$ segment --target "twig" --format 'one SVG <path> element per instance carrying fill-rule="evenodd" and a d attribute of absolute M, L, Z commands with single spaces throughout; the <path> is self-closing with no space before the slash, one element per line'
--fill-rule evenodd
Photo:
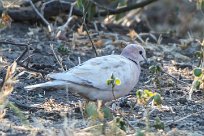
<path fill-rule="evenodd" d="M 171 75 L 163 70 L 162 71 L 162 72 L 174 79 L 179 82 L 183 84 L 187 84 L 186 85 L 190 86 L 189 83 L 183 81 L 178 79 L 175 77 Z"/>
<path fill-rule="evenodd" d="M 105 6 L 101 6 L 99 7 L 104 8 L 107 10 L 103 12 L 98 12 L 94 15 L 97 16 L 103 16 L 117 14 L 123 13 L 134 9 L 141 8 L 154 2 L 159 1 L 157 0 L 146 0 L 139 3 L 136 3 L 129 6 L 117 9 L 111 9 L 103 7 Z"/>
<path fill-rule="evenodd" d="M 97 58 L 98 54 L 96 50 L 96 48 L 89 34 L 89 32 L 86 24 L 84 20 L 83 26 L 84 24 L 85 30 L 91 43 L 92 47 L 92 48 L 94 51 Z"/>
<path fill-rule="evenodd" d="M 10 97 L 9 100 L 11 101 L 17 106 L 22 109 L 32 110 L 43 109 L 42 107 L 41 109 L 39 105 L 41 104 L 30 105 L 21 103 L 21 102 L 12 97 Z"/>
<path fill-rule="evenodd" d="M 99 30 L 97 26 L 96 21 L 93 22 L 94 26 L 94 27 L 97 33 L 99 32 Z"/>
<path fill-rule="evenodd" d="M 95 54 L 97 58 L 98 54 L 96 50 L 96 47 L 94 45 L 89 33 L 86 23 L 86 15 L 87 13 L 85 8 L 83 4 L 83 21 L 82 25 L 83 25 L 87 34 L 92 46 L 92 48 L 95 53 Z M 87 9 L 88 7 L 89 2 L 87 5 Z"/>
<path fill-rule="evenodd" d="M 31 8 L 25 7 L 20 7 L 19 9 L 9 8 L 8 11 L 9 15 L 11 16 L 13 20 L 25 20 L 23 21 L 30 20 L 43 20 L 43 24 L 44 22 L 47 26 L 49 24 L 48 21 L 44 21 L 47 19 L 41 19 L 45 17 L 56 16 L 56 14 L 59 14 L 59 11 L 54 12 L 52 11 L 53 9 L 49 7 L 44 6 L 44 7 L 48 8 L 43 10 L 46 10 L 44 14 L 42 11 L 41 15 L 43 13 L 43 15 L 39 16 L 39 12 L 37 9 L 38 12 L 38 13 L 36 11 L 29 9 Z M 117 14 L 129 11 L 135 9 L 143 7 L 153 2 L 157 1 L 159 0 L 146 0 L 139 3 L 134 4 L 130 6 L 124 7 L 117 9 L 108 10 L 101 12 L 100 11 L 96 12 L 95 16 L 104 16 L 113 14 Z M 62 12 L 64 12 L 70 9 L 70 4 L 66 4 L 69 2 L 63 2 L 60 0 L 51 0 L 50 2 L 49 0 L 49 5 L 55 5 L 50 7 L 52 7 L 55 9 L 61 9 Z M 83 17 L 83 13 L 79 10 L 75 8 L 73 10 L 73 14 L 80 17 Z M 36 12 L 38 15 L 37 16 L 33 16 L 34 14 L 34 12 Z M 36 8 L 32 1 L 32 8 L 34 5 L 35 9 L 34 7 L 35 10 Z M 0 13 L 4 12 L 3 11 L 3 9 L 0 9 Z M 28 2 L 31 6 L 30 2 L 31 4 L 30 0 L 28 0 Z M 46 5 L 48 4 L 43 4 Z"/>
<path fill-rule="evenodd" d="M 71 3 L 71 5 L 69 13 L 67 20 L 65 24 L 57 28 L 60 29 L 58 30 L 65 31 L 66 30 L 70 22 L 74 17 L 72 15 L 73 9 L 77 2 L 73 2 L 75 3 Z"/>
<path fill-rule="evenodd" d="M 30 5 L 30 3 L 26 0 L 22 1 L 22 3 L 20 5 L 20 7 L 26 6 L 25 7 Z M 32 0 L 33 3 L 35 3 L 41 0 Z"/>
<path fill-rule="evenodd" d="M 78 57 L 78 65 L 81 65 L 81 59 L 82 58 Z"/>
<path fill-rule="evenodd" d="M 0 41 L 0 44 L 8 44 L 15 45 L 19 46 L 26 47 L 26 48 L 23 52 L 16 60 L 17 64 L 22 67 L 30 71 L 37 72 L 43 74 L 43 75 L 48 74 L 48 72 L 34 69 L 24 65 L 22 61 L 21 63 L 20 61 L 30 49 L 31 48 L 28 44 L 16 43 L 9 41 Z"/>
<path fill-rule="evenodd" d="M 17 64 L 23 57 L 23 55 L 24 57 L 27 52 L 28 52 L 29 48 L 29 45 L 28 44 L 16 43 L 8 41 L 0 41 L 0 44 L 8 44 L 20 46 L 26 47 L 26 49 L 24 51 L 16 60 Z"/>
<path fill-rule="evenodd" d="M 167 123 L 176 123 L 186 119 L 194 115 L 196 115 L 200 113 L 204 112 L 204 110 L 202 110 L 197 112 L 196 112 L 188 115 L 179 119 L 175 120 L 171 120 L 166 122 Z"/>
<path fill-rule="evenodd" d="M 42 20 L 47 26 L 50 32 L 52 32 L 52 29 L 50 24 L 43 16 L 36 8 L 32 1 L 30 0 L 29 1 L 29 2 L 32 7 L 36 13 Z"/>
<path fill-rule="evenodd" d="M 50 44 L 51 49 L 55 57 L 55 58 L 57 61 L 59 65 L 62 69 L 64 71 L 65 71 L 62 63 L 59 58 L 56 54 L 54 50 L 53 44 Z"/>
<path fill-rule="evenodd" d="M 115 101 L 116 99 L 114 91 L 114 87 L 112 85 L 112 94 L 114 98 Z"/>
<path fill-rule="evenodd" d="M 27 44 L 17 43 L 16 43 L 9 41 L 0 41 L 0 44 L 8 44 L 15 45 L 24 46 L 22 47 L 29 46 Z"/>
<path fill-rule="evenodd" d="M 45 75 L 49 74 L 49 72 L 40 70 L 35 70 L 37 69 L 31 68 L 29 67 L 24 65 L 23 63 L 19 62 L 17 64 L 22 67 L 30 71 L 37 72 L 38 73 L 42 73 L 40 74 Z"/>
<path fill-rule="evenodd" d="M 48 1 L 42 4 L 41 11 L 42 16 L 44 16 L 44 10 L 47 5 L 51 3 L 57 1 L 55 0 L 51 0 L 49 1 Z"/>
<path fill-rule="evenodd" d="M 108 11 L 112 10 L 114 10 L 108 7 L 104 7 L 106 6 L 100 4 L 93 0 L 89 0 L 90 2 L 94 4 L 99 8 L 106 10 L 110 10 Z"/>

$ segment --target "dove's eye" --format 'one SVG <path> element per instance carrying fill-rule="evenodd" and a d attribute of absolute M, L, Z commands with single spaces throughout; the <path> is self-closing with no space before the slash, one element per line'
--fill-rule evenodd
<path fill-rule="evenodd" d="M 139 54 L 142 54 L 142 51 L 139 51 Z"/>

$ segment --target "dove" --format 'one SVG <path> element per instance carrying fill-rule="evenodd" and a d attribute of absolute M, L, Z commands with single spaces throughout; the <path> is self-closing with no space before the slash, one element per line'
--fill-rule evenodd
<path fill-rule="evenodd" d="M 32 90 L 37 88 L 50 87 L 64 87 L 64 88 L 68 87 L 68 90 L 72 92 L 77 93 L 83 97 L 91 101 L 101 100 L 105 102 L 113 100 L 124 96 L 128 94 L 136 85 L 139 79 L 141 71 L 140 62 L 146 61 L 146 53 L 144 49 L 141 45 L 137 44 L 128 44 L 122 51 L 120 55 L 109 55 L 98 57 L 93 58 L 88 60 L 81 64 L 72 68 L 67 71 L 58 73 L 53 73 L 46 75 L 52 80 L 47 82 L 34 85 L 29 85 L 24 88 L 28 90 Z M 120 85 L 115 85 L 114 90 L 112 90 L 112 86 L 107 84 L 106 80 L 110 79 L 111 75 L 115 77 L 120 80 Z"/>

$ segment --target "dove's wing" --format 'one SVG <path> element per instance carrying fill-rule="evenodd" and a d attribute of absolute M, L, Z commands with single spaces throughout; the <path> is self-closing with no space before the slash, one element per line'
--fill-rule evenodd
<path fill-rule="evenodd" d="M 140 66 L 120 55 L 107 55 L 109 56 L 97 57 L 89 60 L 80 65 L 73 68 L 66 72 L 60 73 L 53 73 L 48 75 L 48 77 L 52 78 L 52 79 L 71 82 L 76 84 L 88 86 L 92 87 L 97 88 L 100 90 L 111 90 L 111 86 L 106 84 L 106 80 L 110 78 L 112 74 L 116 77 L 120 79 L 121 83 L 121 85 L 120 86 L 116 86 L 116 89 L 125 90 L 129 89 L 134 87 L 138 80 L 140 72 Z"/>

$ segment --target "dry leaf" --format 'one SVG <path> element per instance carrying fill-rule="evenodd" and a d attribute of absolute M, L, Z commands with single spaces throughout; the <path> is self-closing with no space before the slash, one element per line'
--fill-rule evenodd
<path fill-rule="evenodd" d="M 16 78 L 15 80 L 14 74 L 17 64 L 14 60 L 14 63 L 10 66 L 8 66 L 6 76 L 5 76 L 2 84 L 0 90 L 0 104 L 2 105 L 6 100 L 8 96 L 9 95 L 10 95 L 13 90 L 13 84 L 16 83 Z"/>
<path fill-rule="evenodd" d="M 98 47 L 102 47 L 104 44 L 103 40 L 96 40 L 98 41 L 94 41 L 94 45 Z"/>
<path fill-rule="evenodd" d="M 4 25 L 10 28 L 11 26 L 12 19 L 8 14 L 8 13 L 4 11 L 2 14 L 1 20 L 1 24 L 5 24 Z"/>
<path fill-rule="evenodd" d="M 136 31 L 132 29 L 133 30 L 129 30 L 131 31 L 126 35 L 130 36 L 131 39 L 133 39 L 137 37 L 137 35 L 138 35 Z"/>
<path fill-rule="evenodd" d="M 78 34 L 83 35 L 87 35 L 86 31 L 83 31 L 83 25 L 81 25 L 77 30 Z"/>

